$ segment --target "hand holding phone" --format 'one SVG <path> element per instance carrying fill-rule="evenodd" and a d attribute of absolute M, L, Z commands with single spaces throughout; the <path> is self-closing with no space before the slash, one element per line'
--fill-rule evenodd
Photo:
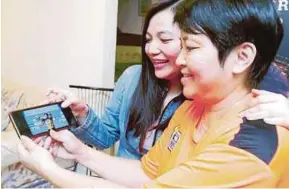
<path fill-rule="evenodd" d="M 48 101 L 51 103 L 60 102 L 58 101 L 63 101 L 62 106 L 62 107 L 67 108 L 65 107 L 70 107 L 73 113 L 78 120 L 79 121 L 80 121 L 86 118 L 88 114 L 89 108 L 85 102 L 77 97 L 76 95 L 67 90 L 61 89 L 52 88 L 48 91 L 47 95 Z"/>
<path fill-rule="evenodd" d="M 19 110 L 13 111 L 9 114 L 9 116 L 18 136 L 23 135 L 28 137 L 33 138 L 43 135 L 49 135 L 49 131 L 52 129 L 58 131 L 56 130 L 66 129 L 71 126 L 77 126 L 77 122 L 70 108 L 62 108 L 61 105 L 62 101 L 57 103 L 55 103 L 38 106 L 28 108 Z"/>

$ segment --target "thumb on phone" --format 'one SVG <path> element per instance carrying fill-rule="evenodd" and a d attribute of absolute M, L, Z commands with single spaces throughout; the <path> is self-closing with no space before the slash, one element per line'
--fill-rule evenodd
<path fill-rule="evenodd" d="M 74 140 L 72 139 L 76 137 L 71 133 L 71 132 L 66 129 L 64 130 L 58 131 L 50 130 L 50 134 L 51 138 L 52 138 L 57 141 L 64 143 L 69 143 L 69 142 Z"/>
<path fill-rule="evenodd" d="M 64 142 L 65 140 L 63 136 L 61 135 L 62 134 L 51 129 L 50 132 L 50 134 L 51 138 L 59 142 Z"/>

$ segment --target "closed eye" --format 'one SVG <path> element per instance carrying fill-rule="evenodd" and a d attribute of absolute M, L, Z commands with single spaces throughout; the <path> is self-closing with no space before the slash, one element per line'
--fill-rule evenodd
<path fill-rule="evenodd" d="M 147 43 L 151 42 L 151 39 L 145 39 L 145 43 Z"/>
<path fill-rule="evenodd" d="M 189 51 L 191 51 L 198 48 L 199 47 L 190 47 L 186 46 L 186 50 Z"/>
<path fill-rule="evenodd" d="M 164 43 L 167 43 L 173 40 L 171 39 L 162 39 L 160 40 Z"/>

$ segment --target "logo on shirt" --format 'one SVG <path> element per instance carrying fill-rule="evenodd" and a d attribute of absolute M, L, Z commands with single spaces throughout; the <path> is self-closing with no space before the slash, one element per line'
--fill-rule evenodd
<path fill-rule="evenodd" d="M 179 131 L 179 127 L 180 126 L 176 127 L 170 138 L 170 142 L 169 143 L 168 148 L 170 152 L 175 148 L 177 144 L 180 139 L 181 135 L 181 132 Z"/>

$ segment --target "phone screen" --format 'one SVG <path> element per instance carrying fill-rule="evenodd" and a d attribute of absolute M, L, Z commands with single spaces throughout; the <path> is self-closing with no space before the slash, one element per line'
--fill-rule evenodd
<path fill-rule="evenodd" d="M 19 135 L 25 135 L 29 137 L 37 136 L 42 135 L 48 133 L 50 129 L 58 130 L 65 128 L 69 126 L 76 126 L 76 120 L 71 112 L 70 108 L 61 108 L 61 103 L 54 103 L 56 104 L 51 104 L 20 110 L 15 111 L 11 113 L 12 120 L 13 124 Z"/>

